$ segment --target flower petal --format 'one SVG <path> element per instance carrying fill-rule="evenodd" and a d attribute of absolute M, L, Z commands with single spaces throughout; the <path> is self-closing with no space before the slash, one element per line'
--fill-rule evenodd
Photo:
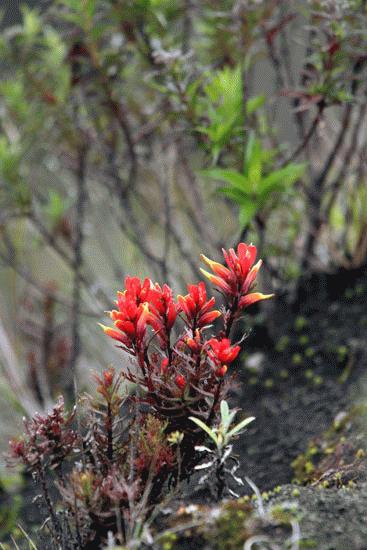
<path fill-rule="evenodd" d="M 271 298 L 275 295 L 274 294 L 264 295 L 266 294 L 258 293 L 252 293 L 242 297 L 239 303 L 239 309 L 243 309 L 259 301 Z"/>

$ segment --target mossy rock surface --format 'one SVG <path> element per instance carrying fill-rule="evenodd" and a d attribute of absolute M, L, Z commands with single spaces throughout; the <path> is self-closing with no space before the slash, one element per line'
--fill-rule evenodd
<path fill-rule="evenodd" d="M 194 548 L 205 550 L 241 550 L 253 541 L 252 549 L 264 549 L 275 548 L 283 550 L 292 548 L 292 536 L 298 539 L 299 549 L 313 548 L 319 550 L 367 550 L 367 483 L 363 483 L 356 488 L 330 489 L 289 485 L 279 488 L 277 494 L 264 503 L 265 516 L 260 516 L 256 504 L 241 500 L 210 507 L 201 506 L 196 509 L 188 506 L 189 513 L 185 514 L 182 509 L 177 518 L 169 520 L 174 524 L 175 534 L 170 533 L 161 540 L 161 548 L 165 550 L 187 550 Z M 255 545 L 255 540 L 263 541 L 263 546 Z"/>

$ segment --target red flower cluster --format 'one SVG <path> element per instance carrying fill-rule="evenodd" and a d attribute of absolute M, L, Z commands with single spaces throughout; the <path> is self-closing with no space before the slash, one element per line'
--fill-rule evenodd
<path fill-rule="evenodd" d="M 143 283 L 136 277 L 127 277 L 125 281 L 126 291 L 117 293 L 118 298 L 116 302 L 118 309 L 110 311 L 110 318 L 114 321 L 115 329 L 99 324 L 107 335 L 123 344 L 128 349 L 140 348 L 146 333 L 146 328 L 149 315 L 149 309 L 147 304 L 147 300 L 151 290 L 152 284 L 149 279 L 145 279 Z"/>
<path fill-rule="evenodd" d="M 221 311 L 215 308 L 215 297 L 208 298 L 204 282 L 188 285 L 188 294 L 174 298 L 171 288 L 165 284 L 161 286 L 147 278 L 142 282 L 136 277 L 128 277 L 125 282 L 126 288 L 124 292 L 119 292 L 117 302 L 118 310 L 113 310 L 110 314 L 116 328 L 102 327 L 106 334 L 120 342 L 129 353 L 137 357 L 141 375 L 129 371 L 125 376 L 129 381 L 144 385 L 148 391 L 149 399 L 155 401 L 157 409 L 171 410 L 176 399 L 194 398 L 198 391 L 202 395 L 214 394 L 220 378 L 225 375 L 229 365 L 236 359 L 240 350 L 238 345 L 232 346 L 229 337 L 233 321 L 237 319 L 243 309 L 253 303 L 272 296 L 251 292 L 261 265 L 261 259 L 255 266 L 256 246 L 239 243 L 237 253 L 232 249 L 223 252 L 226 265 L 222 265 L 202 256 L 207 265 L 212 269 L 213 275 L 203 270 L 204 275 L 224 294 L 225 302 Z M 184 331 L 175 342 L 171 341 L 174 327 L 181 318 L 185 323 Z M 221 316 L 224 329 L 220 329 L 214 334 L 207 334 L 211 324 Z M 154 337 L 159 341 L 160 350 L 152 351 L 148 348 Z M 149 327 L 153 328 L 151 338 L 146 337 Z M 106 389 L 103 383 L 100 388 Z"/>
<path fill-rule="evenodd" d="M 178 312 L 178 305 L 174 302 L 171 288 L 165 283 L 162 288 L 157 282 L 148 294 L 149 306 L 148 305 L 150 314 L 147 321 L 153 328 L 160 342 L 162 349 L 165 349 L 168 343 L 171 330 L 176 320 Z"/>
<path fill-rule="evenodd" d="M 240 346 L 236 345 L 231 347 L 231 342 L 228 338 L 224 338 L 220 340 L 215 338 L 211 338 L 207 343 L 209 348 L 208 355 L 212 360 L 218 367 L 216 371 L 217 376 L 221 377 L 224 376 L 228 368 L 228 364 L 232 363 L 237 357 L 240 351 Z"/>
<path fill-rule="evenodd" d="M 261 259 L 254 265 L 257 252 L 255 245 L 247 245 L 241 242 L 237 248 L 237 255 L 234 249 L 227 251 L 223 249 L 223 254 L 227 267 L 217 262 L 210 260 L 206 256 L 201 255 L 202 260 L 210 267 L 214 274 L 211 274 L 201 268 L 202 272 L 228 299 L 237 299 L 238 309 L 241 310 L 258 301 L 270 298 L 274 295 L 265 295 L 261 293 L 248 293 L 252 289 L 257 275 L 262 263 Z"/>
<path fill-rule="evenodd" d="M 221 315 L 220 310 L 211 310 L 215 303 L 215 298 L 213 297 L 207 301 L 207 295 L 204 282 L 199 282 L 199 285 L 188 285 L 188 289 L 189 293 L 185 296 L 179 295 L 177 299 L 181 309 L 184 313 L 190 326 L 192 326 L 194 331 L 197 328 L 202 328 L 211 323 Z"/>
<path fill-rule="evenodd" d="M 121 385 L 121 374 L 116 375 L 115 369 L 111 367 L 103 371 L 101 376 L 94 372 L 94 378 L 97 383 L 97 391 L 110 405 L 114 405 L 116 409 L 120 403 L 120 399 L 118 396 L 118 391 Z"/>

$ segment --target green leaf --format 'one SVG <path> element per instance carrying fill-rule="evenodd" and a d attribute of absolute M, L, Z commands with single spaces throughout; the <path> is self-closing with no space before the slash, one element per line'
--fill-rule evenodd
<path fill-rule="evenodd" d="M 233 429 L 228 432 L 227 437 L 230 438 L 245 428 L 252 422 L 255 420 L 255 417 L 248 417 L 236 425 Z"/>
<path fill-rule="evenodd" d="M 283 189 L 292 185 L 303 175 L 306 165 L 307 164 L 294 164 L 292 163 L 279 170 L 273 172 L 264 178 L 261 183 L 261 190 L 262 194 L 265 192 Z"/>
<path fill-rule="evenodd" d="M 189 417 L 189 419 L 199 426 L 204 431 L 205 431 L 214 442 L 217 446 L 218 444 L 218 439 L 214 431 L 209 428 L 206 424 L 199 419 L 195 417 Z"/>
<path fill-rule="evenodd" d="M 69 205 L 69 202 L 66 202 L 54 189 L 49 191 L 48 203 L 44 206 L 44 210 L 45 214 L 49 217 L 52 223 L 54 224 L 58 223 L 64 214 L 66 209 Z"/>
<path fill-rule="evenodd" d="M 237 410 L 231 411 L 229 410 L 228 403 L 224 400 L 222 400 L 220 405 L 221 413 L 221 430 L 225 435 L 227 431 L 234 418 L 237 413 Z"/>
<path fill-rule="evenodd" d="M 25 5 L 21 6 L 21 11 L 23 19 L 23 29 L 24 35 L 26 39 L 32 39 L 40 32 L 42 27 L 41 20 L 37 11 L 33 9 L 31 9 Z"/>
<path fill-rule="evenodd" d="M 222 420 L 223 420 L 227 419 L 230 411 L 229 412 L 229 407 L 227 401 L 223 400 L 222 400 L 220 404 L 220 408 Z"/>
<path fill-rule="evenodd" d="M 252 153 L 254 146 L 255 138 L 256 140 L 254 133 L 251 131 L 249 136 L 245 150 L 244 159 L 244 173 L 247 177 L 248 175 L 248 166 L 250 165 L 251 161 Z"/>
<path fill-rule="evenodd" d="M 251 115 L 265 103 L 265 96 L 263 95 L 259 95 L 254 97 L 247 100 L 245 109 L 247 115 Z"/>
<path fill-rule="evenodd" d="M 223 194 L 232 200 L 237 204 L 240 205 L 245 204 L 245 206 L 248 202 L 252 202 L 251 203 L 255 200 L 254 197 L 245 191 L 238 189 L 234 187 L 222 187 L 217 190 L 222 194 Z"/>
<path fill-rule="evenodd" d="M 242 92 L 243 94 L 241 67 L 239 65 L 233 69 L 228 66 L 221 70 L 217 71 L 208 83 L 204 88 L 204 98 L 201 107 L 202 114 L 210 120 L 205 130 L 202 127 L 197 129 L 205 133 L 210 137 L 212 151 L 212 155 L 215 159 L 224 147 L 238 131 L 243 122 L 243 107 Z"/>
<path fill-rule="evenodd" d="M 200 171 L 201 175 L 222 181 L 230 184 L 238 188 L 243 189 L 245 188 L 248 181 L 246 177 L 238 172 L 230 170 L 219 169 L 213 168 L 215 169 L 209 169 Z"/>
<path fill-rule="evenodd" d="M 239 219 L 239 223 L 240 221 L 241 228 L 248 226 L 255 216 L 259 209 L 259 204 L 255 201 L 251 201 L 245 202 L 243 201 L 240 206 Z"/>
<path fill-rule="evenodd" d="M 251 156 L 248 160 L 248 165 L 246 166 L 246 170 L 248 178 L 249 183 L 253 191 L 257 190 L 262 176 L 262 166 L 263 162 L 262 155 L 262 149 L 259 140 L 255 139 L 252 141 Z"/>

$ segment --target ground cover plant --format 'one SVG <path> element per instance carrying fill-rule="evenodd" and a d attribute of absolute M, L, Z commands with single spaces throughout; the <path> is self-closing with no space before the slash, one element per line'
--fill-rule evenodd
<path fill-rule="evenodd" d="M 227 371 L 240 352 L 240 345 L 231 341 L 231 330 L 248 306 L 272 296 L 253 291 L 261 260 L 255 264 L 256 246 L 240 243 L 236 249 L 223 250 L 225 265 L 201 256 L 213 273 L 201 270 L 224 297 L 221 309 L 214 309 L 215 297 L 208 299 L 204 281 L 188 287 L 188 295 L 175 297 L 170 287 L 135 277 L 126 277 L 124 291 L 118 292 L 116 307 L 109 313 L 115 327 L 101 326 L 106 334 L 118 343 L 126 358 L 119 373 L 112 367 L 95 376 L 98 397 L 84 396 L 71 412 L 66 412 L 63 397 L 47 415 L 37 414 L 25 422 L 25 434 L 11 441 L 11 458 L 24 464 L 40 485 L 48 516 L 45 524 L 57 548 L 97 548 L 108 543 L 108 536 L 118 543 L 136 547 L 147 537 L 146 529 L 170 490 L 193 475 L 196 469 L 215 467 L 214 474 L 218 500 L 227 490 L 227 473 L 236 483 L 243 484 L 235 474 L 236 465 L 230 469 L 227 465 L 232 454 L 231 439 L 242 431 L 254 418 L 247 418 L 232 426 L 236 411 L 231 412 L 225 399 L 231 379 Z M 132 382 L 135 388 L 131 396 L 121 388 L 123 381 Z M 217 454 L 204 445 L 208 436 L 216 443 Z M 212 462 L 200 464 L 202 456 L 216 455 Z M 217 428 L 219 408 L 221 413 L 221 420 Z M 60 502 L 63 512 L 58 512 Z"/>

